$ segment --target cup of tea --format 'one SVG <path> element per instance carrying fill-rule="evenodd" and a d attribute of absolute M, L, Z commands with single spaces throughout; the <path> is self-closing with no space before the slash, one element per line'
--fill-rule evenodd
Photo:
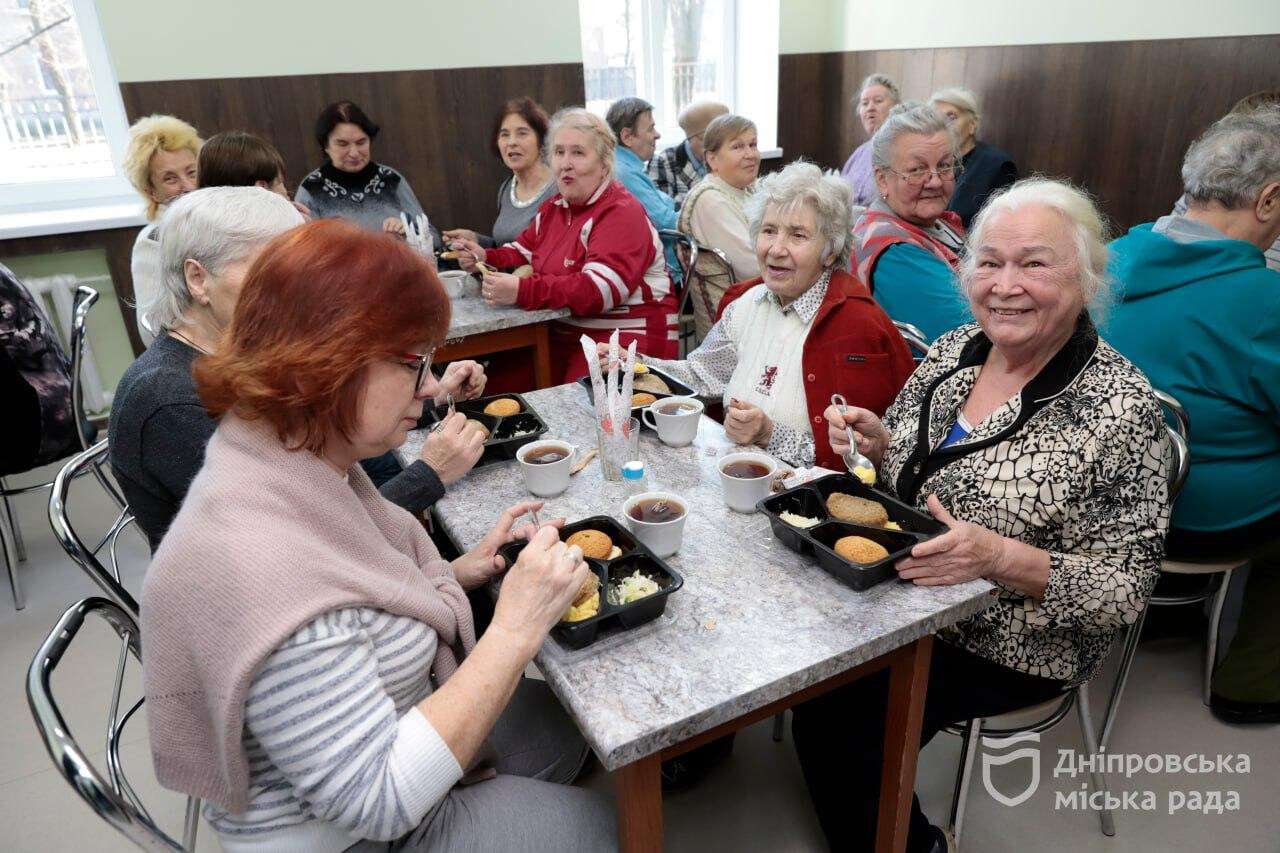
<path fill-rule="evenodd" d="M 670 556 L 679 551 L 688 510 L 685 501 L 670 492 L 644 492 L 630 497 L 623 503 L 623 519 L 629 530 L 660 559 Z"/>
<path fill-rule="evenodd" d="M 757 452 L 736 452 L 725 455 L 720 461 L 719 470 L 726 504 L 735 511 L 747 513 L 755 512 L 757 502 L 770 495 L 773 476 L 777 470 L 777 462 L 766 454 Z"/>
<path fill-rule="evenodd" d="M 645 423 L 656 430 L 661 441 L 668 446 L 683 447 L 691 444 L 696 436 L 704 404 L 694 397 L 678 396 L 656 400 L 640 413 Z"/>
<path fill-rule="evenodd" d="M 446 270 L 438 272 L 438 277 L 442 284 L 449 298 L 454 299 L 464 297 L 466 280 L 469 274 L 461 270 Z"/>
<path fill-rule="evenodd" d="M 563 493 L 568 487 L 576 448 L 568 443 L 556 440 L 540 440 L 525 445 L 517 451 L 516 457 L 524 476 L 528 491 L 537 497 L 554 497 Z"/>

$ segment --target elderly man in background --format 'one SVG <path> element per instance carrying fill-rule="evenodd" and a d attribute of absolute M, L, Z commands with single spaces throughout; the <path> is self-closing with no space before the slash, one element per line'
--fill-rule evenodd
<path fill-rule="evenodd" d="M 648 173 L 656 186 L 674 199 L 675 209 L 679 211 L 691 187 L 708 172 L 703 144 L 703 133 L 710 122 L 717 117 L 729 113 L 728 107 L 718 102 L 704 101 L 689 105 L 680 114 L 678 122 L 686 137 L 682 143 L 671 147 L 654 156 L 649 162 Z"/>
<path fill-rule="evenodd" d="M 1187 408 L 1191 424 L 1191 472 L 1175 508 L 1167 546 L 1172 557 L 1217 562 L 1239 556 L 1252 561 L 1237 632 L 1212 679 L 1210 708 L 1218 718 L 1235 723 L 1280 723 L 1280 623 L 1273 617 L 1280 604 L 1280 273 L 1266 267 L 1263 252 L 1280 237 L 1280 106 L 1261 110 L 1229 114 L 1210 128 L 1187 152 L 1182 169 L 1187 210 L 1134 228 L 1112 244 L 1114 277 L 1123 285 L 1123 300 L 1112 309 L 1107 338 L 1142 369 L 1156 386 L 1175 396 Z"/>
<path fill-rule="evenodd" d="M 1280 107 L 1280 89 L 1274 89 L 1255 92 L 1242 98 L 1232 106 L 1231 114 L 1247 113 L 1268 107 Z M 1280 272 L 1280 237 L 1264 250 L 1267 268 Z M 1176 201 L 1172 214 L 1180 216 L 1187 212 L 1187 198 L 1185 194 Z"/>
<path fill-rule="evenodd" d="M 646 163 L 654 157 L 657 141 L 661 136 L 654 121 L 652 104 L 637 97 L 627 97 L 615 101 L 608 110 L 606 119 L 618 142 L 616 154 L 616 177 L 628 191 L 640 201 L 655 230 L 674 230 L 677 226 L 677 212 L 672 198 L 659 189 L 646 172 Z M 672 242 L 663 240 L 666 265 L 674 276 L 680 268 Z"/>
<path fill-rule="evenodd" d="M 146 313 L 160 292 L 161 266 L 158 220 L 165 206 L 174 199 L 197 188 L 198 157 L 203 142 L 193 126 L 173 116 L 155 114 L 140 119 L 131 126 L 123 166 L 129 181 L 146 202 L 146 217 L 150 222 L 141 229 L 135 241 L 131 264 L 138 332 L 147 345 L 154 339 L 158 331 L 147 324 Z"/>

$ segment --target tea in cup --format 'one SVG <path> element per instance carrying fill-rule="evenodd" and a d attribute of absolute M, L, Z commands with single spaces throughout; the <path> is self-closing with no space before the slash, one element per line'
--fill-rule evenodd
<path fill-rule="evenodd" d="M 699 424 L 704 407 L 702 402 L 692 397 L 670 397 L 656 400 L 640 413 L 645 423 L 656 430 L 661 441 L 668 446 L 683 447 L 692 443 L 697 434 Z"/>
<path fill-rule="evenodd" d="M 718 464 L 726 503 L 734 511 L 748 513 L 755 512 L 757 502 L 770 495 L 773 477 L 777 470 L 777 462 L 765 453 L 751 452 L 737 452 L 725 455 Z"/>
<path fill-rule="evenodd" d="M 572 445 L 556 440 L 534 441 L 518 449 L 516 456 L 525 479 L 526 486 L 531 494 L 540 497 L 555 497 L 564 492 L 568 487 L 575 449 Z"/>

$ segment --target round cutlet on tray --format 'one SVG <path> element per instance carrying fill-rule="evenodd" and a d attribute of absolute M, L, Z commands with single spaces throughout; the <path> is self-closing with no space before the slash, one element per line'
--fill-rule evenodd
<path fill-rule="evenodd" d="M 834 491 L 827 499 L 827 509 L 834 518 L 851 523 L 861 524 L 866 526 L 881 527 L 889 521 L 885 507 L 875 501 Z"/>
<path fill-rule="evenodd" d="M 840 556 L 851 562 L 862 564 L 867 564 L 875 562 L 888 556 L 888 551 L 881 545 L 869 539 L 859 536 L 847 536 L 839 539 L 835 542 L 834 549 Z"/>
<path fill-rule="evenodd" d="M 518 414 L 521 410 L 521 405 L 517 400 L 510 398 L 502 398 L 492 401 L 484 407 L 483 413 L 494 416 L 508 416 Z"/>
<path fill-rule="evenodd" d="M 633 393 L 631 403 L 632 407 L 646 406 L 655 402 L 657 398 L 653 394 L 645 392 Z"/>
<path fill-rule="evenodd" d="M 636 376 L 633 381 L 633 390 L 636 392 L 645 392 L 653 394 L 671 394 L 671 387 L 661 378 L 651 373 Z"/>
<path fill-rule="evenodd" d="M 581 550 L 584 557 L 598 559 L 608 559 L 613 547 L 613 542 L 607 534 L 597 530 L 588 529 L 576 532 L 568 537 L 565 542 L 568 546 L 577 545 Z"/>

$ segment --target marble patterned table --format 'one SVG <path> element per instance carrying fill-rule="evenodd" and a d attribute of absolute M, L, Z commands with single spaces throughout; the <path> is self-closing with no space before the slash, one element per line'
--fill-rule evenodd
<path fill-rule="evenodd" d="M 722 501 L 717 458 L 734 447 L 718 424 L 704 416 L 695 444 L 682 449 L 665 448 L 649 430 L 641 436 L 641 455 L 651 482 L 684 497 L 690 509 L 681 551 L 668 562 L 685 577 L 684 588 L 671 597 L 663 617 L 636 630 L 609 635 L 582 650 L 570 651 L 548 639 L 536 662 L 617 785 L 620 839 L 624 850 L 653 850 L 661 848 L 660 762 L 886 666 L 891 676 L 878 850 L 904 850 L 933 632 L 985 608 L 991 587 L 986 581 L 928 589 L 891 581 L 859 593 L 839 583 L 812 562 L 774 540 L 765 517 L 731 512 Z M 436 508 L 443 526 L 461 547 L 470 547 L 485 534 L 501 509 L 529 497 L 515 462 L 475 470 L 452 488 Z M 593 420 L 583 387 L 566 384 L 524 395 L 548 423 L 549 435 L 587 449 L 595 444 Z M 573 520 L 601 513 L 619 517 L 624 485 L 606 482 L 593 460 L 558 498 L 549 499 L 541 517 Z M 423 439 L 418 432 L 400 449 L 406 462 L 415 457 Z"/>
<path fill-rule="evenodd" d="M 477 357 L 514 349 L 532 348 L 534 353 L 535 384 L 543 389 L 552 383 L 548 329 L 547 322 L 570 315 L 568 308 L 527 311 L 515 306 L 490 307 L 477 295 L 472 295 L 451 299 L 452 316 L 445 344 L 436 352 L 436 360 L 441 363 L 454 360 Z"/>

